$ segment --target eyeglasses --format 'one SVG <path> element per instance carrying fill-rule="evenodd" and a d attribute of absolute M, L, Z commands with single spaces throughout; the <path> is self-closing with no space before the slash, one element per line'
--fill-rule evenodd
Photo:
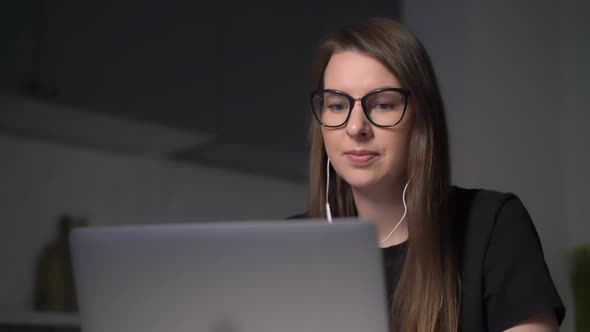
<path fill-rule="evenodd" d="M 402 119 L 406 111 L 408 98 L 411 94 L 409 90 L 401 88 L 383 88 L 371 92 L 360 98 L 355 98 L 341 91 L 329 89 L 318 90 L 311 93 L 311 103 L 313 114 L 316 119 L 322 126 L 335 128 L 345 125 L 349 119 L 356 101 L 360 101 L 364 113 L 369 121 L 374 125 L 380 127 L 392 127 L 398 124 Z"/>

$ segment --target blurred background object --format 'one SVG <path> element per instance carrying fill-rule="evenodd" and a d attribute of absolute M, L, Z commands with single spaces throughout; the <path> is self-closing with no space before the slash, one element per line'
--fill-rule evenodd
<path fill-rule="evenodd" d="M 78 311 L 70 250 L 69 236 L 71 230 L 77 227 L 85 227 L 90 225 L 85 217 L 76 217 L 64 214 L 58 219 L 56 236 L 41 252 L 39 256 L 38 266 L 36 280 L 35 305 L 35 310 L 51 312 L 76 312 Z"/>
<path fill-rule="evenodd" d="M 570 257 L 571 265 L 571 279 L 574 296 L 575 314 L 575 328 L 576 332 L 590 332 L 590 245 L 581 245 L 572 250 Z"/>

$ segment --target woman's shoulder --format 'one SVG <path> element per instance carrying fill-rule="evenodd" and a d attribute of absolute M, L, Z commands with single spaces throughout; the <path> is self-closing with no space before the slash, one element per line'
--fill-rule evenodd
<path fill-rule="evenodd" d="M 490 235 L 498 224 L 499 218 L 507 219 L 529 219 L 525 206 L 516 194 L 509 192 L 502 192 L 493 190 L 477 188 L 465 188 L 457 186 L 453 186 L 450 193 L 449 204 L 450 214 L 452 223 L 465 232 L 471 230 L 481 235 L 485 234 Z"/>
<path fill-rule="evenodd" d="M 496 244 L 522 240 L 529 246 L 538 246 L 539 240 L 538 235 L 531 218 L 523 203 L 514 193 L 476 188 L 464 188 L 453 185 L 449 200 L 450 220 L 453 230 L 453 237 L 460 254 L 460 259 L 464 266 L 471 267 L 489 258 L 491 246 L 494 249 Z"/>
<path fill-rule="evenodd" d="M 468 188 L 457 186 L 451 186 L 450 199 L 451 209 L 458 208 L 463 209 L 467 208 L 480 210 L 485 207 L 492 208 L 499 208 L 504 203 L 512 199 L 519 199 L 513 192 L 504 192 L 493 190 L 478 188 Z"/>
<path fill-rule="evenodd" d="M 543 250 L 539 236 L 530 215 L 521 200 L 515 194 L 488 190 L 453 187 L 450 201 L 451 213 L 451 222 L 455 227 L 459 245 L 459 261 L 464 291 L 462 301 L 469 307 L 476 307 L 485 303 L 490 330 L 504 330 L 536 314 L 553 309 L 560 324 L 565 316 L 565 309 L 553 282 L 545 260 Z"/>

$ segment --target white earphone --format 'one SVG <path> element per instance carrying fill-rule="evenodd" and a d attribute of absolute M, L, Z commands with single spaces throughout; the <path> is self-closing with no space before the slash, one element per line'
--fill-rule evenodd
<path fill-rule="evenodd" d="M 327 178 L 326 183 L 326 192 L 325 196 L 326 206 L 326 211 L 327 215 L 328 223 L 332 224 L 332 218 L 328 195 L 329 195 L 329 191 L 330 173 L 330 160 L 331 159 L 327 158 L 327 165 L 326 174 Z"/>
<path fill-rule="evenodd" d="M 326 211 L 328 223 L 332 224 L 332 216 L 329 201 L 329 194 L 330 172 L 330 160 L 331 159 L 327 158 L 326 179 L 326 196 L 325 194 L 326 200 Z M 404 188 L 402 195 L 402 200 L 404 207 L 404 212 L 402 216 L 398 222 L 386 238 L 378 242 L 380 244 L 385 243 L 391 236 L 395 231 L 401 224 L 405 218 L 407 213 L 406 192 L 410 181 L 408 180 Z"/>

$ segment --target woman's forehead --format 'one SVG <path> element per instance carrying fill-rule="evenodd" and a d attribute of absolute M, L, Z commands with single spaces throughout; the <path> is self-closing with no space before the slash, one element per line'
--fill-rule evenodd
<path fill-rule="evenodd" d="M 325 70 L 324 77 L 324 88 L 329 89 L 334 89 L 346 92 L 352 95 L 361 95 L 373 90 L 385 87 L 400 87 L 399 81 L 388 68 L 376 59 L 368 55 L 355 51 L 343 51 L 333 54 Z"/>

